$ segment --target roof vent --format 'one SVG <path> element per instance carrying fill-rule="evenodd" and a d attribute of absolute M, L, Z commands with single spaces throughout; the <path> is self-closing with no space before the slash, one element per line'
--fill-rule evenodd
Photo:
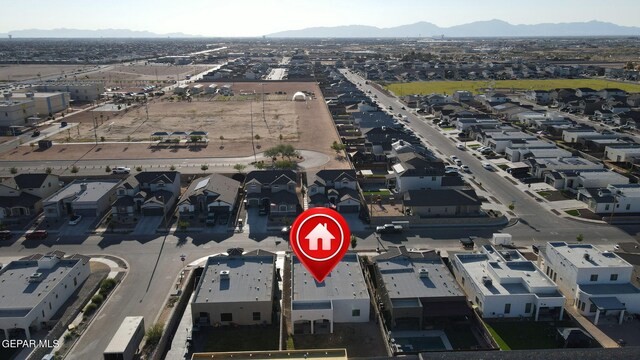
<path fill-rule="evenodd" d="M 41 273 L 36 272 L 29 276 L 28 281 L 31 283 L 41 282 L 43 279 L 43 274 Z"/>
<path fill-rule="evenodd" d="M 585 260 L 590 261 L 591 259 L 589 254 L 587 253 L 586 252 L 583 256 Z"/>
<path fill-rule="evenodd" d="M 419 271 L 419 277 L 422 278 L 428 278 L 429 276 L 428 270 L 424 268 L 421 268 Z"/>
<path fill-rule="evenodd" d="M 219 273 L 221 281 L 223 279 L 229 279 L 230 277 L 230 271 L 228 270 L 221 270 Z"/>
<path fill-rule="evenodd" d="M 483 284 L 487 287 L 488 287 L 492 286 L 492 279 L 488 276 L 483 276 L 482 279 Z"/>

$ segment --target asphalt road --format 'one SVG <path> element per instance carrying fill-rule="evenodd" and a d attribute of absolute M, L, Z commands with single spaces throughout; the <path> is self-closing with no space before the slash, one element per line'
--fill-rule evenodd
<path fill-rule="evenodd" d="M 147 326 L 153 324 L 183 265 L 179 255 L 185 254 L 187 264 L 200 258 L 225 251 L 232 247 L 241 247 L 246 250 L 261 249 L 272 251 L 288 251 L 288 244 L 283 238 L 272 233 L 210 234 L 202 233 L 188 233 L 177 236 L 85 235 L 59 237 L 53 236 L 44 242 L 19 240 L 0 243 L 0 252 L 3 257 L 22 257 L 35 253 L 43 253 L 53 250 L 60 250 L 67 253 L 96 254 L 109 254 L 120 257 L 129 263 L 129 271 L 126 277 L 103 307 L 97 318 L 79 341 L 67 359 L 99 359 L 123 318 L 132 315 L 144 315 Z M 492 233 L 501 231 L 511 233 L 517 246 L 526 247 L 534 242 L 557 241 L 574 241 L 578 233 L 584 234 L 586 242 L 600 245 L 605 249 L 611 249 L 616 242 L 637 240 L 640 225 L 621 227 L 591 224 L 559 218 L 549 212 L 498 174 L 484 170 L 478 161 L 469 154 L 456 149 L 454 143 L 414 114 L 400 110 L 402 105 L 394 98 L 388 97 L 371 87 L 364 88 L 375 93 L 384 106 L 392 105 L 395 111 L 408 116 L 411 128 L 446 155 L 455 154 L 466 164 L 470 166 L 478 181 L 500 201 L 506 204 L 515 201 L 515 213 L 521 218 L 519 223 L 506 229 L 494 228 L 468 228 L 464 227 L 412 229 L 402 234 L 379 237 L 369 232 L 355 233 L 359 238 L 356 250 L 369 251 L 396 245 L 405 245 L 410 248 L 422 248 L 460 251 L 459 238 L 469 236 L 480 237 L 479 241 L 490 239 Z M 364 85 L 364 80 L 349 75 L 351 79 Z"/>
<path fill-rule="evenodd" d="M 596 242 L 602 241 L 611 242 L 633 241 L 639 237 L 640 225 L 618 227 L 582 222 L 558 217 L 538 204 L 535 200 L 515 187 L 511 183 L 496 172 L 485 170 L 481 165 L 481 161 L 473 157 L 469 151 L 458 150 L 453 142 L 447 138 L 435 127 L 425 122 L 424 118 L 406 110 L 402 110 L 403 105 L 396 97 L 392 97 L 378 90 L 370 84 L 365 84 L 365 79 L 347 70 L 342 70 L 349 80 L 358 85 L 360 89 L 366 92 L 371 91 L 371 95 L 376 95 L 380 105 L 386 108 L 393 106 L 393 113 L 407 116 L 409 121 L 407 125 L 434 147 L 443 152 L 446 156 L 455 155 L 471 168 L 472 173 L 477 181 L 501 202 L 506 205 L 514 203 L 515 207 L 514 212 L 520 219 L 519 223 L 507 230 L 522 239 L 534 239 L 538 241 L 560 240 L 574 241 L 577 235 L 581 233 L 585 236 L 585 241 Z"/>

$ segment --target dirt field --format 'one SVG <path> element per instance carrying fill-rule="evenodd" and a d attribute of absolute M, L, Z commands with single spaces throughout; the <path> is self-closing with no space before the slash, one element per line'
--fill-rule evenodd
<path fill-rule="evenodd" d="M 62 74 L 67 74 L 68 76 L 74 72 L 80 70 L 93 68 L 96 66 L 70 65 L 0 65 L 0 81 L 21 81 L 31 79 L 37 79 L 39 73 L 41 77 L 44 77 L 54 75 L 59 76 Z"/>
<path fill-rule="evenodd" d="M 281 142 L 293 145 L 296 149 L 317 151 L 329 155 L 333 160 L 326 166 L 347 167 L 346 162 L 335 159 L 335 152 L 330 149 L 332 142 L 338 139 L 331 117 L 321 96 L 317 84 L 309 82 L 296 83 L 265 83 L 264 91 L 270 94 L 265 102 L 265 120 L 262 116 L 262 101 L 255 101 L 254 95 L 233 97 L 246 100 L 214 100 L 170 102 L 167 97 L 149 104 L 149 121 L 146 121 L 145 107 L 137 107 L 127 112 L 87 112 L 64 118 L 71 123 L 80 123 L 79 127 L 62 132 L 52 138 L 57 144 L 47 151 L 38 151 L 25 147 L 2 154 L 0 158 L 8 159 L 19 155 L 23 160 L 104 159 L 185 158 L 208 157 L 245 157 L 253 154 L 251 138 L 251 110 L 253 106 L 253 133 L 261 138 L 254 140 L 258 153 L 277 144 Z M 208 131 L 209 145 L 197 151 L 187 148 L 154 147 L 150 142 L 152 133 L 158 131 Z M 262 92 L 261 83 L 238 83 L 233 85 L 234 92 Z M 314 95 L 306 102 L 294 102 L 290 100 L 295 91 L 304 91 Z M 105 142 L 94 149 L 93 115 L 99 123 L 97 134 L 98 138 L 104 137 Z M 276 90 L 288 95 L 275 95 Z M 113 141 L 123 143 L 109 143 Z"/>
<path fill-rule="evenodd" d="M 214 66 L 212 65 L 186 65 L 182 66 L 158 64 L 142 65 L 127 65 L 114 65 L 107 70 L 88 74 L 88 78 L 92 80 L 101 80 L 105 82 L 105 86 L 109 87 L 116 86 L 121 86 L 129 84 L 145 82 L 157 82 L 172 81 L 176 80 L 177 75 L 181 81 L 186 75 L 198 73 L 203 71 Z"/>

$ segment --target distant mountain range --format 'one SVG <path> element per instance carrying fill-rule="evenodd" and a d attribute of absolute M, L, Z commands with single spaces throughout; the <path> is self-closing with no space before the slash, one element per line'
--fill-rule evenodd
<path fill-rule="evenodd" d="M 5 39 L 9 34 L 14 38 L 164 38 L 168 37 L 175 38 L 198 37 L 198 35 L 191 35 L 178 32 L 178 33 L 159 34 L 147 31 L 138 31 L 126 29 L 104 29 L 92 30 L 72 29 L 61 28 L 48 30 L 38 29 L 30 29 L 10 31 L 6 34 L 0 34 Z"/>
<path fill-rule="evenodd" d="M 521 37 L 574 36 L 640 36 L 640 27 L 632 27 L 622 26 L 611 23 L 597 21 L 565 23 L 547 23 L 531 25 L 513 25 L 501 20 L 490 20 L 488 21 L 480 21 L 449 27 L 440 27 L 428 22 L 424 22 L 387 28 L 380 28 L 372 26 L 358 25 L 327 27 L 316 27 L 297 30 L 289 30 L 266 35 L 270 37 L 293 38 L 343 38 L 356 37 L 360 38 L 393 37 L 438 37 L 443 35 L 447 37 Z"/>

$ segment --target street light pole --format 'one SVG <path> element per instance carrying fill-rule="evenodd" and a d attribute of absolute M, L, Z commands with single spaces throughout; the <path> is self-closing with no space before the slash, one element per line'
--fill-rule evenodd
<path fill-rule="evenodd" d="M 254 157 L 254 162 L 257 162 L 256 150 L 255 148 L 254 139 L 253 122 L 253 118 L 252 113 L 253 115 L 252 106 L 253 101 L 251 99 L 250 104 L 250 114 L 251 134 L 251 140 Z"/>

